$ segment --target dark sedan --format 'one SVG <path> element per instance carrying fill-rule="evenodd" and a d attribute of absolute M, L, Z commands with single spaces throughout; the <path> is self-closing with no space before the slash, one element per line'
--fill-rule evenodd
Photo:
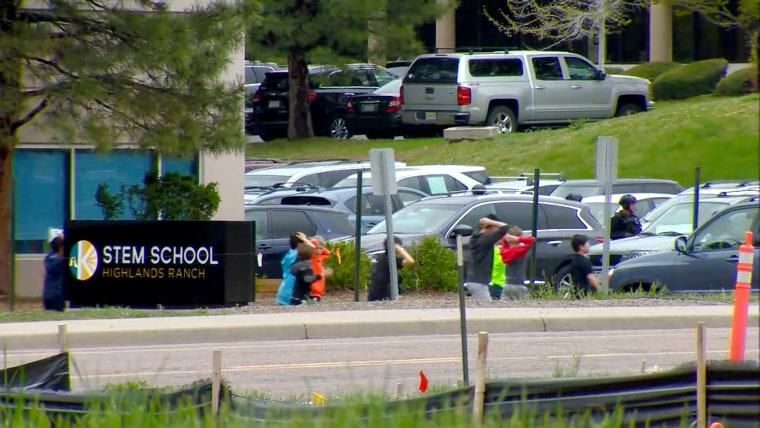
<path fill-rule="evenodd" d="M 366 135 L 368 139 L 385 138 L 390 138 L 403 135 L 403 127 L 400 112 L 401 105 L 400 98 L 400 89 L 403 79 L 397 79 L 388 83 L 369 94 L 353 96 L 348 102 L 347 106 L 346 123 L 348 128 L 353 135 Z"/>

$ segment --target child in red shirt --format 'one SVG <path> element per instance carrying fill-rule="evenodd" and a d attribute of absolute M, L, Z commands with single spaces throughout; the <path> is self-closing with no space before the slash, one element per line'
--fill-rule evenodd
<path fill-rule="evenodd" d="M 517 226 L 512 226 L 508 229 L 507 233 L 518 238 L 517 243 L 510 243 L 504 238 L 502 238 L 502 245 L 500 249 L 500 254 L 503 262 L 507 265 L 506 272 L 506 283 L 504 287 L 503 294 L 512 300 L 517 300 L 529 296 L 529 289 L 524 285 L 525 279 L 525 273 L 527 266 L 527 253 L 530 248 L 535 242 L 535 238 L 530 236 L 522 236 L 522 230 Z"/>
<path fill-rule="evenodd" d="M 324 267 L 324 263 L 330 255 L 330 251 L 326 248 L 326 244 L 324 240 L 321 236 L 315 236 L 310 239 L 310 242 L 315 246 L 311 261 L 312 269 L 314 274 L 320 277 L 310 285 L 310 293 L 313 300 L 318 302 L 324 297 L 325 291 L 325 276 L 329 276 L 331 269 Z"/>

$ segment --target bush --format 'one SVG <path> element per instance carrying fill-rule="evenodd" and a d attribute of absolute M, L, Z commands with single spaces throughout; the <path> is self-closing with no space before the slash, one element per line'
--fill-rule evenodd
<path fill-rule="evenodd" d="M 654 81 L 659 76 L 664 73 L 679 67 L 681 67 L 681 64 L 672 62 L 648 62 L 646 63 L 642 63 L 630 68 L 623 73 L 626 75 L 644 78 L 650 81 Z"/>
<path fill-rule="evenodd" d="M 456 267 L 456 257 L 454 252 L 442 245 L 436 237 L 425 237 L 418 243 L 411 245 L 408 249 L 409 254 L 415 259 L 416 265 L 402 269 L 400 273 L 403 279 L 403 287 L 408 290 L 415 290 L 458 291 L 458 279 Z"/>
<path fill-rule="evenodd" d="M 325 285 L 326 291 L 347 290 L 353 290 L 354 280 L 355 252 L 355 245 L 353 241 L 344 241 L 342 242 L 328 242 L 326 245 L 331 254 L 325 262 L 325 266 L 333 269 L 333 275 L 326 278 Z M 365 290 L 369 281 L 371 262 L 370 258 L 363 253 L 360 260 L 360 271 L 359 280 L 360 290 Z"/>
<path fill-rule="evenodd" d="M 753 66 L 741 69 L 728 75 L 721 80 L 716 87 L 715 94 L 721 96 L 739 96 L 759 91 L 758 90 L 758 66 Z"/>
<path fill-rule="evenodd" d="M 653 82 L 652 87 L 654 98 L 660 100 L 684 99 L 700 95 L 712 94 L 715 90 L 718 83 L 725 74 L 728 64 L 726 60 L 722 59 L 711 59 L 709 60 L 699 61 L 678 67 L 664 73 L 657 77 Z"/>

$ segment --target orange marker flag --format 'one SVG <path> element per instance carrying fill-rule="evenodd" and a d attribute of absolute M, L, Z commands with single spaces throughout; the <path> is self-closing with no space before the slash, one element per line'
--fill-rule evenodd
<path fill-rule="evenodd" d="M 428 380 L 422 370 L 420 370 L 419 373 L 420 379 L 420 383 L 418 388 L 420 392 L 424 394 L 426 391 L 428 387 Z"/>
<path fill-rule="evenodd" d="M 342 264 L 342 260 L 340 248 L 338 247 L 336 248 L 335 249 L 335 253 L 339 264 Z"/>

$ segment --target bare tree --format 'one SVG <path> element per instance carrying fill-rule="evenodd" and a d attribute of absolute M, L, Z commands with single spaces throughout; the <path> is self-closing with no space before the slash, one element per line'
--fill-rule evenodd
<path fill-rule="evenodd" d="M 547 2 L 534 0 L 507 0 L 505 9 L 499 9 L 496 14 L 492 14 L 484 6 L 484 14 L 500 31 L 508 35 L 519 34 L 534 36 L 541 40 L 553 40 L 552 47 L 580 39 L 598 37 L 597 65 L 603 69 L 606 55 L 606 35 L 629 23 L 630 13 L 648 4 L 648 0 L 556 0 Z"/>

